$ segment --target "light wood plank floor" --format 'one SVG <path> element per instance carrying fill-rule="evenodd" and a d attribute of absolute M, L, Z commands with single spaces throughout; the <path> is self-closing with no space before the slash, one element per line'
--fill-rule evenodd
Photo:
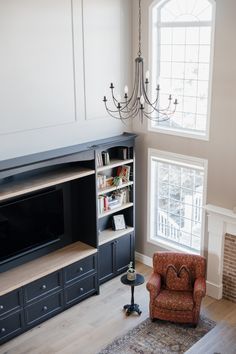
<path fill-rule="evenodd" d="M 142 312 L 142 316 L 131 315 L 130 317 L 126 317 L 122 309 L 123 305 L 130 302 L 130 288 L 120 283 L 120 276 L 101 286 L 101 291 L 99 296 L 94 296 L 73 307 L 31 330 L 5 344 L 0 347 L 0 354 L 95 354 L 115 338 L 125 333 L 148 317 L 148 293 L 144 284 L 135 288 L 135 301 L 140 305 Z M 209 297 L 205 297 L 203 302 L 202 313 L 217 322 L 217 326 L 189 350 L 187 354 L 236 354 L 236 304 L 226 300 L 217 301 Z M 147 280 L 152 269 L 139 263 L 135 266 L 139 272 L 145 275 Z"/>

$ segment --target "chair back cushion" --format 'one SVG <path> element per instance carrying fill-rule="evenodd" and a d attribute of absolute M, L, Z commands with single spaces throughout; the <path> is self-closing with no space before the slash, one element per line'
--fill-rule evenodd
<path fill-rule="evenodd" d="M 169 280 L 175 278 L 174 272 L 174 268 L 169 266 L 171 265 L 174 266 L 177 271 L 177 277 L 179 272 L 180 278 L 187 278 L 186 272 L 189 273 L 192 285 L 196 278 L 205 277 L 206 267 L 206 259 L 203 257 L 198 255 L 186 254 L 174 252 L 156 252 L 153 256 L 153 267 L 155 272 L 161 275 L 162 284 L 166 284 L 166 275 L 168 275 L 168 283 L 172 288 L 173 280 Z M 183 270 L 180 272 L 182 266 L 184 266 Z M 187 269 L 187 272 L 184 271 Z"/>
<path fill-rule="evenodd" d="M 173 265 L 171 264 L 167 266 L 166 277 L 166 289 L 170 290 L 183 291 L 191 291 L 192 289 L 192 283 L 191 274 L 187 266 L 183 265 L 181 266 L 179 270 Z"/>

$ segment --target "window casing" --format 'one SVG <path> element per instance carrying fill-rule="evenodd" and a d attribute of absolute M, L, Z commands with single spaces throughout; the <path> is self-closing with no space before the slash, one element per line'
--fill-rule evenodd
<path fill-rule="evenodd" d="M 149 173 L 148 180 L 148 241 L 168 249 L 184 251 L 192 253 L 201 254 L 203 249 L 204 219 L 203 205 L 205 205 L 206 197 L 207 161 L 200 159 L 161 151 L 152 149 L 149 149 L 148 164 L 148 169 Z"/>
<path fill-rule="evenodd" d="M 209 129 L 212 67 L 213 57 L 213 44 L 214 30 L 215 8 L 214 0 L 166 0 L 153 2 L 150 12 L 151 25 L 150 32 L 150 53 L 152 78 L 151 76 L 152 90 L 154 93 L 156 81 L 158 81 L 161 87 L 160 96 L 160 108 L 168 106 L 168 95 L 172 94 L 173 98 L 177 98 L 179 103 L 176 112 L 170 120 L 163 122 L 149 122 L 149 129 L 165 133 L 191 137 L 201 139 L 208 139 Z"/>

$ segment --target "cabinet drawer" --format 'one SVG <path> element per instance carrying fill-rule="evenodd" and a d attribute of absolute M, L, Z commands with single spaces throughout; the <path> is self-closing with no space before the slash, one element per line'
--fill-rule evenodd
<path fill-rule="evenodd" d="M 59 312 L 62 308 L 62 293 L 60 292 L 55 294 L 54 294 L 47 297 L 33 304 L 28 306 L 25 308 L 26 320 L 26 324 L 29 325 L 33 324 L 38 321 L 45 319 L 52 316 L 56 313 Z"/>
<path fill-rule="evenodd" d="M 0 297 L 0 316 L 7 314 L 10 311 L 20 309 L 22 296 L 21 289 L 19 289 L 17 290 L 7 294 Z"/>
<path fill-rule="evenodd" d="M 0 319 L 0 343 L 4 341 L 4 340 L 16 335 L 17 334 L 21 332 L 23 327 L 23 319 L 22 312 L 20 311 L 16 313 L 6 317 Z"/>
<path fill-rule="evenodd" d="M 96 271 L 96 259 L 97 255 L 93 255 L 93 256 L 88 257 L 77 262 L 69 266 L 64 269 L 65 278 L 65 282 L 67 283 L 71 281 L 79 279 L 80 277 L 89 275 L 91 273 Z"/>
<path fill-rule="evenodd" d="M 56 272 L 49 275 L 39 279 L 25 286 L 25 301 L 28 302 L 32 300 L 36 299 L 41 296 L 49 293 L 52 291 L 59 290 L 61 286 L 61 274 L 60 272 Z"/>
<path fill-rule="evenodd" d="M 72 285 L 67 287 L 65 290 L 65 297 L 66 305 L 69 305 L 75 303 L 73 302 L 78 302 L 97 290 L 97 285 L 96 287 L 97 281 L 97 276 L 96 274 L 94 275 L 86 278 Z"/>

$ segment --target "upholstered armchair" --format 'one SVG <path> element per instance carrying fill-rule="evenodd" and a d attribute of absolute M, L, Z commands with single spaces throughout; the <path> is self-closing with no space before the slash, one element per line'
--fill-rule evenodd
<path fill-rule="evenodd" d="M 150 316 L 151 320 L 158 319 L 167 320 L 172 322 L 189 323 L 197 325 L 199 319 L 200 309 L 202 299 L 205 295 L 206 289 L 205 273 L 206 269 L 206 261 L 204 257 L 196 255 L 168 252 L 158 252 L 153 255 L 153 272 L 147 284 L 147 289 L 150 293 L 150 302 L 149 306 Z"/>

